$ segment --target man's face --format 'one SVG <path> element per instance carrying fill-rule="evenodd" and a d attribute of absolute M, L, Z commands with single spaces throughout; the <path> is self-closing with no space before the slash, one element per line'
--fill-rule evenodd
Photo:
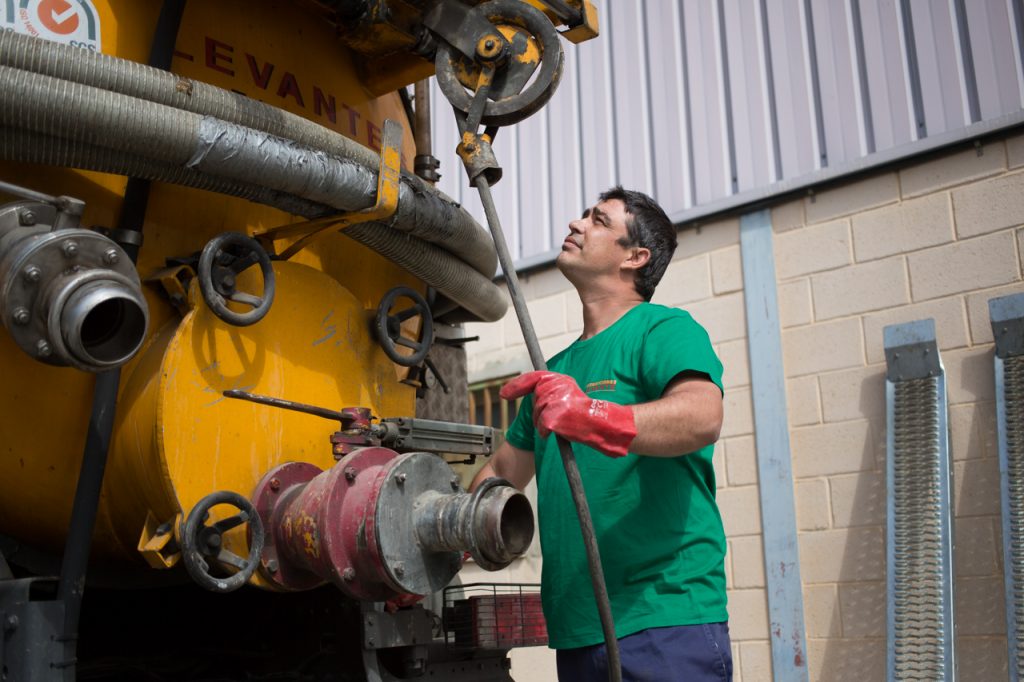
<path fill-rule="evenodd" d="M 618 199 L 611 199 L 586 210 L 581 217 L 569 223 L 569 233 L 561 245 L 561 252 L 556 260 L 558 266 L 567 277 L 572 273 L 611 274 L 618 273 L 622 264 L 629 256 L 632 247 L 621 246 L 629 240 L 626 224 L 628 216 L 624 203 Z"/>

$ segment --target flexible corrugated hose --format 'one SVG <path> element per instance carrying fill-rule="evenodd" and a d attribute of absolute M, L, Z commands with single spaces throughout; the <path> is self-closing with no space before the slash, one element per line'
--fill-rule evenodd
<path fill-rule="evenodd" d="M 241 186 L 246 192 L 258 187 L 271 190 L 262 197 L 272 201 L 275 192 L 343 210 L 353 210 L 344 204 L 345 192 L 374 197 L 377 178 L 359 165 L 258 131 L 99 89 L 0 66 L 0 88 L 6 95 L 0 102 L 0 126 L 43 136 L 39 157 L 55 158 L 63 147 L 81 145 L 79 152 L 105 150 L 101 157 L 117 163 L 118 155 L 106 156 L 110 151 L 130 155 L 129 161 L 151 163 L 148 174 L 136 166 L 131 175 L 187 184 L 192 177 L 182 171 L 198 171 L 209 187 Z M 484 262 L 469 268 L 446 250 L 373 222 L 347 228 L 346 234 L 379 251 L 449 297 L 480 320 L 493 321 L 503 316 L 508 304 L 498 288 L 482 273 Z M 161 166 L 170 171 L 167 177 L 150 175 Z M 127 171 L 93 165 L 93 169 L 123 173 Z M 65 159 L 71 165 L 82 165 L 74 158 Z M 296 210 L 291 201 L 285 210 Z"/>
<path fill-rule="evenodd" d="M 105 92 L 121 94 L 264 132 L 354 163 L 367 175 L 361 183 L 375 188 L 379 157 L 374 152 L 355 141 L 306 119 L 239 94 L 142 64 L 10 32 L 0 32 L 0 65 L 93 87 Z M 399 205 L 395 215 L 388 223 L 391 227 L 439 244 L 473 265 L 480 272 L 489 277 L 496 272 L 496 257 L 487 232 L 453 200 L 410 173 L 402 172 Z M 374 193 L 362 194 L 352 191 L 338 198 L 348 211 L 372 207 Z"/>

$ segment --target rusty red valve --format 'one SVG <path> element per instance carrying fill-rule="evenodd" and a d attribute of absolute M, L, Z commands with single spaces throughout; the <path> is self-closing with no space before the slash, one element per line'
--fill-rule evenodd
<path fill-rule="evenodd" d="M 270 470 L 257 486 L 252 501 L 266 522 L 265 541 L 260 570 L 264 578 L 282 590 L 304 590 L 329 581 L 355 599 L 381 601 L 408 594 L 424 595 L 443 589 L 461 568 L 463 551 L 470 551 L 480 565 L 493 571 L 505 566 L 528 549 L 534 533 L 532 508 L 525 496 L 507 482 L 495 478 L 472 494 L 461 491 L 447 463 L 435 454 L 420 452 L 401 455 L 385 447 L 368 447 L 353 451 L 327 472 L 307 463 L 288 463 Z"/>

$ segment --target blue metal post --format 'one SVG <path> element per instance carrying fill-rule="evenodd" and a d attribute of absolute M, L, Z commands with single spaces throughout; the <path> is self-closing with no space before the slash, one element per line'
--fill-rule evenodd
<path fill-rule="evenodd" d="M 778 310 L 770 211 L 764 210 L 741 216 L 740 233 L 756 442 L 771 641 L 773 676 L 775 680 L 806 681 L 808 676 L 802 591 L 787 413 L 780 324 Z"/>

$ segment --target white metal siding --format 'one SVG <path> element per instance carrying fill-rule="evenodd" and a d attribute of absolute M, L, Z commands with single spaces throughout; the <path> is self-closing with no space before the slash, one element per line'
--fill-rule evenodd
<path fill-rule="evenodd" d="M 874 157 L 890 159 L 917 151 L 914 140 L 947 139 L 973 123 L 991 122 L 1024 109 L 1024 71 L 1019 27 L 1024 23 L 1023 0 L 597 0 L 602 36 L 578 46 L 565 43 L 566 61 L 561 86 L 546 109 L 498 136 L 494 149 L 505 172 L 494 193 L 515 258 L 524 267 L 548 261 L 556 251 L 567 222 L 593 201 L 599 192 L 617 183 L 652 194 L 680 222 L 751 197 L 761 198 L 818 177 L 863 167 Z M 454 151 L 458 138 L 455 123 L 440 92 L 435 89 L 434 154 L 442 160 L 440 188 L 461 202 L 483 222 L 483 212 Z"/>

